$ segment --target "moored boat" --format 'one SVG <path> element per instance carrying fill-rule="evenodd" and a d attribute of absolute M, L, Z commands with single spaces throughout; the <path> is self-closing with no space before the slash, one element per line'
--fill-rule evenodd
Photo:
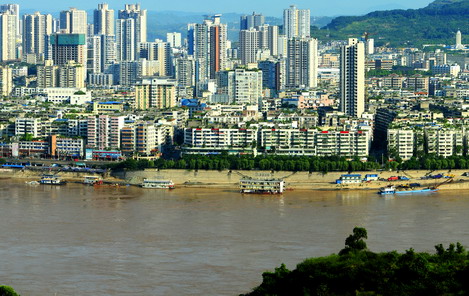
<path fill-rule="evenodd" d="M 60 179 L 61 178 L 56 175 L 50 174 L 46 174 L 42 175 L 41 179 L 39 182 L 40 184 L 45 185 L 64 185 L 66 182 Z"/>
<path fill-rule="evenodd" d="M 142 188 L 146 188 L 163 189 L 174 189 L 174 184 L 172 180 L 160 180 L 144 179 L 143 183 L 141 185 Z"/>
<path fill-rule="evenodd" d="M 37 181 L 26 181 L 25 183 L 28 185 L 38 185 L 41 184 Z"/>
<path fill-rule="evenodd" d="M 103 184 L 103 182 L 101 178 L 97 176 L 84 176 L 84 180 L 83 183 L 87 185 L 99 185 Z"/>
<path fill-rule="evenodd" d="M 239 184 L 241 193 L 252 194 L 282 194 L 285 186 L 285 182 L 281 179 L 273 179 L 275 178 L 267 179 L 246 178 L 242 178 Z"/>
<path fill-rule="evenodd" d="M 378 193 L 382 195 L 395 194 L 404 194 L 423 193 L 429 193 L 438 191 L 439 189 L 435 187 L 429 187 L 421 189 L 416 189 L 412 188 L 406 189 L 398 189 L 397 190 L 395 186 L 389 186 L 381 188 L 380 188 Z"/>

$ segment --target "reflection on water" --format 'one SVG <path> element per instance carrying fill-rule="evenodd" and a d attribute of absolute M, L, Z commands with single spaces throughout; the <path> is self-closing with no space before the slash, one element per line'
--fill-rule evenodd
<path fill-rule="evenodd" d="M 371 191 L 292 191 L 280 196 L 265 196 L 243 195 L 234 190 L 178 189 L 172 191 L 106 187 L 97 188 L 75 184 L 60 187 L 46 186 L 29 186 L 22 183 L 2 180 L 0 184 L 0 226 L 0 278 L 3 284 L 13 285 L 22 295 L 167 295 L 235 295 L 248 291 L 260 282 L 262 271 L 271 270 L 283 262 L 290 268 L 307 257 L 327 255 L 342 249 L 345 238 L 356 225 L 366 227 L 369 233 L 368 246 L 374 251 L 397 250 L 402 251 L 411 247 L 421 251 L 432 251 L 434 244 L 459 241 L 469 246 L 469 224 L 464 218 L 469 209 L 469 199 L 465 192 L 441 192 L 436 194 L 399 197 L 381 197 Z"/>

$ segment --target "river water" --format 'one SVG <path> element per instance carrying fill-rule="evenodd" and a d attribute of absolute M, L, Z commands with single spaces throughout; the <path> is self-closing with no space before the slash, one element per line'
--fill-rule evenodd
<path fill-rule="evenodd" d="M 95 188 L 73 183 L 62 187 L 25 185 L 22 181 L 0 180 L 0 284 L 12 285 L 22 296 L 41 295 L 236 295 L 247 292 L 260 283 L 262 272 L 273 269 L 283 263 L 292 268 L 305 258 L 336 253 L 343 247 L 346 236 L 350 234 L 354 226 L 366 227 L 368 231 L 368 247 L 374 251 L 406 250 L 411 247 L 419 251 L 433 251 L 433 246 L 439 243 L 459 242 L 469 247 L 469 192 L 462 191 L 442 192 L 425 195 L 381 197 L 374 192 L 351 192 L 296 191 L 288 192 L 281 197 L 242 195 L 235 191 L 207 189 L 146 190 L 134 187 L 122 188 L 103 187 Z"/>

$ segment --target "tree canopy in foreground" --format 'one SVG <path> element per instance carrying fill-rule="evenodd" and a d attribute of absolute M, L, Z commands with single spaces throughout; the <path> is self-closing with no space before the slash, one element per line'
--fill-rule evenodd
<path fill-rule="evenodd" d="M 20 295 L 16 293 L 13 288 L 8 286 L 0 285 L 0 296 L 18 296 Z"/>
<path fill-rule="evenodd" d="M 273 272 L 264 272 L 262 284 L 245 296 L 269 295 L 289 295 L 376 295 L 391 296 L 398 295 L 402 296 L 427 295 L 469 295 L 469 254 L 460 243 L 452 244 L 446 249 L 440 244 L 435 247 L 436 251 L 434 254 L 417 252 L 411 249 L 402 254 L 395 251 L 380 253 L 375 253 L 367 249 L 365 240 L 368 236 L 365 228 L 355 228 L 352 235 L 347 238 L 345 248 L 338 253 L 325 257 L 308 259 L 297 265 L 296 270 L 288 270 L 284 263 Z"/>

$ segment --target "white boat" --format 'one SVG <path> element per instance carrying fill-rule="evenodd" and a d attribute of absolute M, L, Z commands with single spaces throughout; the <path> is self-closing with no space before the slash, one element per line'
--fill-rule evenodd
<path fill-rule="evenodd" d="M 142 188 L 146 188 L 165 189 L 174 189 L 174 184 L 172 180 L 160 180 L 144 179 L 143 183 L 141 185 Z"/>
<path fill-rule="evenodd" d="M 41 184 L 37 181 L 26 181 L 25 183 L 28 185 L 38 185 Z"/>
<path fill-rule="evenodd" d="M 242 178 L 239 183 L 241 193 L 252 194 L 282 194 L 284 190 L 284 186 L 285 182 L 281 179 L 276 179 L 272 178 L 268 179 L 246 178 Z"/>
<path fill-rule="evenodd" d="M 84 180 L 83 183 L 87 185 L 93 185 L 102 184 L 102 179 L 100 177 L 96 176 L 84 176 Z"/>
<path fill-rule="evenodd" d="M 61 180 L 58 176 L 50 174 L 46 174 L 42 175 L 41 179 L 39 182 L 40 184 L 47 185 L 64 185 L 65 183 L 65 182 Z"/>
<path fill-rule="evenodd" d="M 396 190 L 395 186 L 389 186 L 381 188 L 380 188 L 378 193 L 382 195 L 393 194 L 395 194 Z"/>

